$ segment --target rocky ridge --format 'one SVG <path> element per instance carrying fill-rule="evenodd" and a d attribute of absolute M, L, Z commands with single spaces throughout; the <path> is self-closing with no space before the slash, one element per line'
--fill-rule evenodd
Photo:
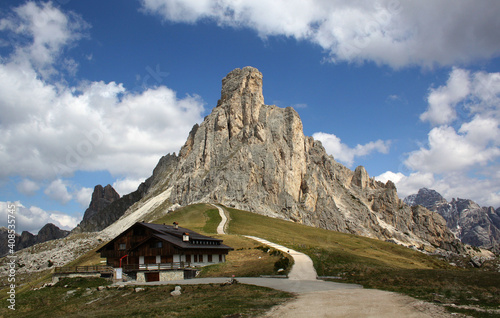
<path fill-rule="evenodd" d="M 18 251 L 15 254 L 17 267 L 16 272 L 22 279 L 22 274 L 27 274 L 50 269 L 55 266 L 63 266 L 93 249 L 104 240 L 100 235 L 85 233 L 79 234 L 72 234 L 65 237 L 48 241 L 42 242 Z M 10 260 L 7 258 L 1 258 L 0 263 L 1 267 L 0 276 L 8 276 L 9 266 L 6 265 Z"/>
<path fill-rule="evenodd" d="M 143 197 L 143 186 L 137 190 L 120 198 L 120 196 L 110 184 L 106 186 L 98 185 L 95 186 L 89 206 L 85 212 L 82 220 L 78 226 L 72 231 L 73 233 L 90 232 L 100 231 L 113 223 L 121 217 L 128 208 Z"/>
<path fill-rule="evenodd" d="M 20 235 L 16 233 L 15 238 L 15 251 L 16 251 L 32 246 L 36 244 L 45 242 L 66 237 L 70 232 L 70 231 L 63 230 L 51 223 L 46 223 L 39 231 L 37 235 L 35 235 L 27 231 L 23 231 Z M 0 227 L 0 257 L 5 256 L 9 252 L 8 243 L 8 230 L 4 227 Z"/>
<path fill-rule="evenodd" d="M 168 193 L 165 202 L 172 204 L 186 205 L 199 202 L 214 202 L 266 215 L 327 229 L 393 241 L 406 245 L 414 245 L 422 249 L 442 248 L 456 251 L 460 249 L 460 244 L 446 226 L 445 220 L 439 215 L 421 207 L 410 207 L 399 199 L 393 182 L 382 183 L 370 178 L 365 168 L 361 166 L 352 171 L 334 160 L 332 156 L 328 155 L 320 142 L 303 135 L 301 118 L 292 107 L 282 108 L 272 105 L 265 105 L 262 90 L 262 74 L 253 67 L 233 70 L 222 81 L 221 97 L 216 106 L 200 125 L 194 126 L 179 154 L 170 154 L 161 158 L 151 177 L 141 187 L 145 191 L 141 202 L 145 202 L 156 195 Z M 135 204 L 127 211 L 126 216 L 133 213 Z"/>
<path fill-rule="evenodd" d="M 446 221 L 447 225 L 456 236 L 464 243 L 491 250 L 498 255 L 500 252 L 500 208 L 495 209 L 492 207 L 482 207 L 473 201 L 466 199 L 454 198 L 449 202 L 437 192 L 431 189 L 423 188 L 416 194 L 408 196 L 404 200 L 408 205 L 415 206 L 419 205 L 440 214 Z"/>

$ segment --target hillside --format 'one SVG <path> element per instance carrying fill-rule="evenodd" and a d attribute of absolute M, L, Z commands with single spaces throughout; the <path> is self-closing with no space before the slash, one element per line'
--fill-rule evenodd
<path fill-rule="evenodd" d="M 257 236 L 282 245 L 298 250 L 307 254 L 312 258 L 319 275 L 335 276 L 339 273 L 335 271 L 344 265 L 355 266 L 362 264 L 369 266 L 385 268 L 414 269 L 426 269 L 451 268 L 447 263 L 425 254 L 396 244 L 345 233 L 321 229 L 261 215 L 249 212 L 225 207 L 230 219 L 227 233 L 234 235 L 250 235 Z M 215 222 L 206 217 L 205 212 L 214 209 L 212 205 L 202 204 L 197 204 L 177 210 L 155 221 L 157 223 L 164 223 L 169 224 L 175 221 L 181 225 L 207 234 L 215 233 Z M 206 229 L 210 229 L 210 223 L 214 224 L 208 233 Z M 331 260 L 324 259 L 328 256 Z"/>

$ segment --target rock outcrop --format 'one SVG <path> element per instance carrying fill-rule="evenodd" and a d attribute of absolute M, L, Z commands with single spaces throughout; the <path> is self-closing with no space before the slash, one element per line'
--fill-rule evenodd
<path fill-rule="evenodd" d="M 78 226 L 72 231 L 77 232 L 92 232 L 101 230 L 115 221 L 122 215 L 124 211 L 118 211 L 115 209 L 109 208 L 112 203 L 121 198 L 112 186 L 108 184 L 107 186 L 97 185 L 95 186 L 89 206 L 85 212 L 82 220 Z"/>
<path fill-rule="evenodd" d="M 39 231 L 37 235 L 33 235 L 33 234 L 27 231 L 23 231 L 20 235 L 16 233 L 15 236 L 15 246 L 14 251 L 16 251 L 32 246 L 36 244 L 45 242 L 66 237 L 70 232 L 70 231 L 63 230 L 51 223 L 46 223 Z M 8 232 L 7 228 L 3 227 L 0 230 L 0 257 L 5 255 L 9 252 L 8 241 Z"/>
<path fill-rule="evenodd" d="M 254 67 L 233 70 L 222 81 L 221 97 L 216 106 L 200 125 L 195 125 L 178 155 L 170 154 L 161 159 L 150 178 L 141 186 L 146 196 L 141 202 L 159 193 L 168 194 L 167 200 L 171 204 L 187 205 L 198 202 L 214 202 L 270 216 L 331 230 L 396 241 L 400 244 L 444 248 L 457 251 L 460 245 L 446 226 L 441 216 L 421 208 L 411 208 L 399 199 L 393 182 L 384 184 L 370 178 L 364 167 L 358 167 L 354 172 L 334 160 L 332 156 L 328 155 L 320 142 L 304 135 L 301 119 L 294 109 L 265 105 L 262 90 L 262 74 Z M 127 214 L 133 213 L 134 206 Z"/>
<path fill-rule="evenodd" d="M 500 207 L 496 211 L 491 207 L 481 207 L 473 201 L 466 199 L 454 198 L 450 203 L 435 190 L 422 188 L 418 192 L 405 198 L 405 202 L 413 206 L 420 205 L 441 215 L 446 221 L 447 225 L 456 236 L 464 243 L 491 250 L 495 253 L 500 253 Z"/>

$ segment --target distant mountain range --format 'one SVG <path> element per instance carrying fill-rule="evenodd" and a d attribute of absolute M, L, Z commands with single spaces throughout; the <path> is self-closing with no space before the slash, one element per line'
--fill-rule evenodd
<path fill-rule="evenodd" d="M 41 243 L 48 241 L 65 237 L 70 233 L 70 231 L 62 230 L 58 227 L 52 223 L 48 223 L 40 229 L 37 235 L 35 235 L 27 231 L 23 231 L 20 235 L 16 233 L 15 240 L 15 251 L 17 251 L 31 246 L 36 244 Z M 9 253 L 8 240 L 8 229 L 4 227 L 0 227 L 0 257 L 2 257 Z"/>
<path fill-rule="evenodd" d="M 488 249 L 496 253 L 500 253 L 500 208 L 495 209 L 492 207 L 481 207 L 472 200 L 456 198 L 449 202 L 437 192 L 431 189 L 422 188 L 415 194 L 409 196 L 404 199 L 405 203 L 411 206 L 415 206 L 420 205 L 432 211 L 439 213 L 446 221 L 448 228 L 464 243 L 483 248 Z"/>

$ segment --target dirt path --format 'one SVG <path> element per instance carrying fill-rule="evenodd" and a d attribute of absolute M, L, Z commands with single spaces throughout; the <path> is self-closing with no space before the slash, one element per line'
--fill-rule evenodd
<path fill-rule="evenodd" d="M 433 304 L 420 301 L 410 297 L 395 293 L 370 289 L 364 289 L 359 285 L 328 282 L 320 280 L 297 280 L 270 278 L 237 277 L 238 282 L 245 284 L 261 286 L 294 293 L 298 295 L 296 299 L 279 306 L 274 307 L 261 317 L 268 318 L 338 317 L 353 318 L 363 317 L 380 318 L 404 317 L 415 318 L 458 318 L 467 316 L 447 313 L 444 308 Z M 181 285 L 204 284 L 221 284 L 230 280 L 230 278 L 218 277 L 214 278 L 200 278 L 176 281 L 146 282 L 135 282 L 117 283 L 117 285 Z"/>
<path fill-rule="evenodd" d="M 214 204 L 211 205 L 217 208 L 222 219 L 217 228 L 217 234 L 226 234 L 225 231 L 226 224 L 227 222 L 227 218 L 224 211 L 221 207 Z"/>
<path fill-rule="evenodd" d="M 271 247 L 285 253 L 286 253 L 293 257 L 294 263 L 288 277 L 293 280 L 317 280 L 317 274 L 314 268 L 313 263 L 309 256 L 305 254 L 271 242 L 254 236 L 245 236 L 246 237 L 255 240 L 263 244 Z M 222 219 L 217 228 L 217 234 L 225 234 L 225 227 L 227 222 L 227 218 L 225 212 L 223 208 L 214 204 L 210 204 L 217 208 Z"/>
<path fill-rule="evenodd" d="M 387 292 L 378 290 L 362 289 L 341 289 L 336 290 L 312 292 L 300 294 L 296 300 L 287 303 L 273 308 L 263 317 L 268 318 L 279 318 L 283 317 L 292 318 L 315 317 L 329 317 L 356 318 L 360 317 L 383 318 L 399 317 L 412 318 L 439 318 L 466 317 L 462 315 L 453 315 L 445 311 L 445 309 L 436 305 L 417 300 L 413 298 L 395 293 Z"/>
<path fill-rule="evenodd" d="M 285 253 L 291 255 L 294 261 L 294 264 L 288 275 L 288 278 L 294 280 L 317 280 L 317 274 L 313 265 L 311 258 L 305 254 L 288 248 L 284 246 L 276 244 L 258 237 L 245 235 L 245 237 L 255 240 L 263 244 L 271 247 Z"/>

